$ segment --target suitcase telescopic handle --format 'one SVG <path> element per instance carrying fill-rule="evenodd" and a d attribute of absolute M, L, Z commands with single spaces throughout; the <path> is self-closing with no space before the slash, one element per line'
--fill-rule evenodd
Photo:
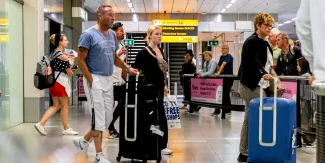
<path fill-rule="evenodd" d="M 139 75 L 139 71 L 136 75 L 135 93 L 135 104 L 133 105 L 128 105 L 128 93 L 126 93 L 125 108 L 125 117 L 124 136 L 125 140 L 131 142 L 135 142 L 137 138 L 137 112 L 138 96 L 137 91 Z M 128 108 L 134 108 L 134 136 L 132 137 L 128 137 L 128 118 Z M 129 92 L 128 91 L 129 74 L 127 74 L 126 90 L 128 90 L 125 92 Z"/>
<path fill-rule="evenodd" d="M 276 77 L 274 77 L 274 106 L 272 107 L 263 107 L 263 88 L 261 85 L 260 90 L 260 99 L 259 116 L 259 144 L 262 146 L 270 147 L 275 146 L 276 142 L 276 134 L 277 116 L 276 118 L 277 112 L 277 100 L 276 102 L 277 94 L 277 84 L 278 78 Z M 263 134 L 262 129 L 263 129 L 262 125 L 263 123 L 263 111 L 272 111 L 273 109 L 273 139 L 271 143 L 267 143 L 263 142 L 262 137 L 263 139 Z"/>

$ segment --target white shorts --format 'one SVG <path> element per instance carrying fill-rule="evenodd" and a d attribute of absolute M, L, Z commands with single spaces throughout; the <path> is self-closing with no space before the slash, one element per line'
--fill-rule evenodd
<path fill-rule="evenodd" d="M 83 80 L 85 92 L 87 99 L 87 105 L 90 110 L 91 118 L 92 118 L 91 123 L 91 128 L 92 130 L 103 131 L 107 131 L 110 124 L 113 118 L 113 107 L 114 103 L 113 90 L 113 84 L 111 80 L 110 80 L 108 76 L 101 76 L 92 74 L 93 79 L 92 88 L 90 89 L 87 81 L 84 76 Z"/>

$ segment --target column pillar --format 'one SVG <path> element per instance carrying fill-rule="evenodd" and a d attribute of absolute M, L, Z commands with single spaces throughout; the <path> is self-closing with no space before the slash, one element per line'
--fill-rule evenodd
<path fill-rule="evenodd" d="M 78 7 L 83 8 L 84 4 L 84 0 L 64 0 L 63 2 L 63 6 L 64 24 L 68 25 L 72 27 L 73 27 L 72 34 L 72 38 L 69 38 L 69 40 L 71 40 L 72 45 L 72 49 L 77 50 L 78 48 L 78 44 L 80 36 L 82 32 L 82 23 L 84 20 L 80 17 L 72 17 L 72 8 L 74 7 Z"/>
<path fill-rule="evenodd" d="M 23 10 L 24 36 L 24 89 L 24 123 L 34 123 L 39 121 L 45 110 L 44 94 L 44 90 L 39 90 L 34 87 L 34 74 L 36 70 L 36 63 L 43 57 L 44 53 L 44 0 L 24 0 Z"/>
<path fill-rule="evenodd" d="M 69 39 L 68 37 L 69 42 L 70 40 L 71 48 L 77 51 L 78 49 L 78 45 L 79 39 L 83 29 L 83 23 L 84 19 L 79 16 L 80 15 L 76 16 L 76 11 L 74 14 L 73 12 L 73 8 L 78 11 L 77 13 L 81 12 L 80 11 L 80 8 L 83 9 L 84 3 L 85 0 L 64 0 L 63 2 L 63 6 L 64 24 L 73 27 L 72 32 L 72 37 L 71 35 Z M 78 96 L 77 92 L 73 92 L 71 96 L 70 104 L 74 105 L 78 103 Z M 78 78 L 74 75 L 72 78 L 72 86 L 73 90 L 77 88 L 77 86 L 75 84 Z M 76 73 L 75 74 L 80 74 L 79 70 L 78 70 L 74 72 Z"/>

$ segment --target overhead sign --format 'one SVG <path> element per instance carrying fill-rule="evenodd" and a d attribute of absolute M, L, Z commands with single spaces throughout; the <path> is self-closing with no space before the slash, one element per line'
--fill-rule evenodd
<path fill-rule="evenodd" d="M 176 26 L 185 26 L 183 25 L 187 26 L 185 25 L 190 26 L 198 26 L 198 20 L 153 20 L 153 24 L 155 25 L 162 26 L 169 26 L 167 25 Z"/>
<path fill-rule="evenodd" d="M 156 25 L 161 26 L 162 30 L 162 42 L 184 42 L 182 43 L 190 42 L 188 43 L 194 42 L 198 42 L 198 20 L 153 20 L 153 24 Z"/>
<path fill-rule="evenodd" d="M 219 42 L 215 40 L 211 40 L 209 41 L 208 42 L 208 46 L 218 46 L 219 44 Z"/>
<path fill-rule="evenodd" d="M 124 45 L 130 47 L 130 46 L 134 46 L 134 39 L 126 39 L 122 42 L 124 42 Z"/>

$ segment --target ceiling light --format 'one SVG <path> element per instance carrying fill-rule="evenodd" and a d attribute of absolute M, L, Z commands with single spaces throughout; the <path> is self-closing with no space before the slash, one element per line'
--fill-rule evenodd
<path fill-rule="evenodd" d="M 202 15 L 206 15 L 208 13 L 205 12 L 201 12 Z"/>
<path fill-rule="evenodd" d="M 134 8 L 129 9 L 132 10 L 130 11 L 134 13 L 135 11 L 135 9 Z"/>
<path fill-rule="evenodd" d="M 136 22 L 138 21 L 138 18 L 136 14 L 133 14 L 133 21 Z"/>
<path fill-rule="evenodd" d="M 226 8 L 222 9 L 221 13 L 223 13 L 227 10 L 225 9 Z"/>
<path fill-rule="evenodd" d="M 290 20 L 294 21 L 297 20 L 295 19 L 297 18 L 294 18 Z"/>
<path fill-rule="evenodd" d="M 130 3 L 132 1 L 130 0 L 126 0 L 126 2 Z"/>
<path fill-rule="evenodd" d="M 293 22 L 291 21 L 288 21 L 284 22 L 284 24 L 287 24 Z"/>
<path fill-rule="evenodd" d="M 128 3 L 129 8 L 133 8 L 133 7 L 132 3 Z"/>
<path fill-rule="evenodd" d="M 227 9 L 231 7 L 233 5 L 231 3 L 226 6 Z"/>
<path fill-rule="evenodd" d="M 217 22 L 221 22 L 222 20 L 222 15 L 221 14 L 217 14 Z"/>
<path fill-rule="evenodd" d="M 232 0 L 230 3 L 232 4 L 236 2 L 238 0 Z"/>

